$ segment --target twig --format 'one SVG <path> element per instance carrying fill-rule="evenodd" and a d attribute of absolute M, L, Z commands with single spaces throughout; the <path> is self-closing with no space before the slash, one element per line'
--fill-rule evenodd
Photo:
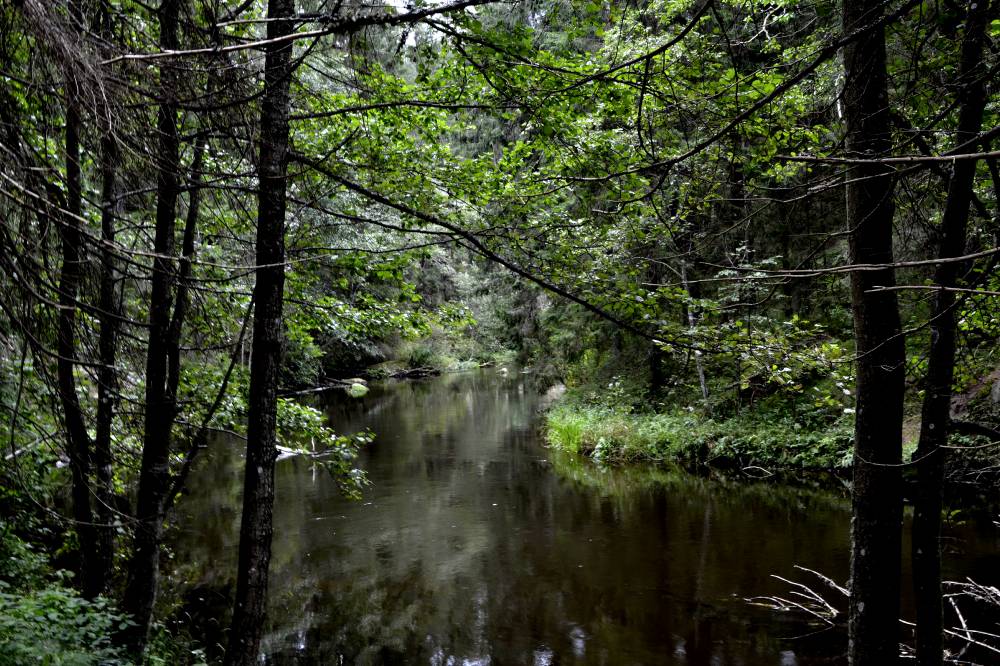
<path fill-rule="evenodd" d="M 816 571 L 799 565 L 795 565 L 794 568 L 811 574 L 817 577 L 832 589 L 846 596 L 850 595 L 848 589 L 838 584 L 830 578 Z"/>

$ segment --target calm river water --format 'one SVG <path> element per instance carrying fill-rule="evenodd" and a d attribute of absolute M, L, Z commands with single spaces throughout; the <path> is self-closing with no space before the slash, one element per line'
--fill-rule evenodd
<path fill-rule="evenodd" d="M 340 498 L 334 482 L 308 458 L 278 461 L 269 620 L 263 647 L 268 664 L 538 664 L 608 664 L 777 665 L 841 663 L 843 635 L 748 604 L 744 598 L 789 592 L 772 574 L 821 586 L 793 566 L 799 564 L 845 581 L 848 567 L 849 504 L 844 494 L 768 483 L 704 478 L 673 470 L 606 469 L 545 449 L 538 435 L 540 399 L 529 376 L 481 372 L 375 386 L 361 401 L 331 394 L 326 402 L 333 425 L 343 434 L 369 429 L 377 436 L 359 460 L 372 482 L 359 503 Z M 206 456 L 180 505 L 172 540 L 174 559 L 166 569 L 182 592 L 196 632 L 212 642 L 232 592 L 238 540 L 242 442 L 218 441 Z M 948 576 L 977 576 L 987 583 L 1000 570 L 995 530 L 970 524 L 949 533 Z"/>

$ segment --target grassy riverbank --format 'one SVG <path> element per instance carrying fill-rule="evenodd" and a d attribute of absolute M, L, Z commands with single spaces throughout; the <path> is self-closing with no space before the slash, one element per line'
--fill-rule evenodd
<path fill-rule="evenodd" d="M 805 424 L 791 416 L 765 412 L 748 412 L 726 418 L 716 418 L 679 408 L 656 413 L 635 413 L 608 406 L 583 404 L 570 398 L 552 408 L 545 416 L 545 435 L 549 444 L 558 449 L 588 456 L 603 463 L 622 463 L 676 461 L 691 464 L 706 464 L 729 467 L 837 469 L 850 466 L 853 422 L 849 414 L 821 426 Z"/>
<path fill-rule="evenodd" d="M 810 409 L 807 402 L 769 400 L 735 414 L 713 414 L 682 404 L 659 404 L 656 411 L 642 411 L 633 400 L 594 399 L 594 391 L 571 390 L 545 413 L 544 433 L 549 446 L 606 464 L 677 462 L 686 465 L 706 465 L 722 468 L 760 467 L 769 470 L 845 470 L 852 466 L 853 409 Z M 946 460 L 946 478 L 952 486 L 986 489 L 995 487 L 1000 463 L 1000 451 L 984 436 L 956 434 L 951 438 L 954 448 Z M 959 419 L 1000 429 L 1000 419 L 990 388 L 995 379 L 992 375 L 959 395 L 953 406 Z M 919 431 L 919 402 L 910 400 L 904 425 L 903 460 L 910 460 L 916 448 Z"/>

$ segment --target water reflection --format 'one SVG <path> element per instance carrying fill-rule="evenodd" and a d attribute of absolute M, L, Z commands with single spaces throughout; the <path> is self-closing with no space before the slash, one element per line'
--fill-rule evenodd
<path fill-rule="evenodd" d="M 796 563 L 845 579 L 847 570 L 849 505 L 842 495 L 799 488 L 704 479 L 674 470 L 607 470 L 542 448 L 537 435 L 537 394 L 526 377 L 478 373 L 376 387 L 360 402 L 332 396 L 328 405 L 334 426 L 344 434 L 370 428 L 377 436 L 360 461 L 373 483 L 360 503 L 339 498 L 335 484 L 306 458 L 278 462 L 269 624 L 264 644 L 268 664 L 811 664 L 837 659 L 842 637 L 815 633 L 815 627 L 747 605 L 742 598 L 786 591 L 770 574 L 793 576 Z M 198 581 L 193 591 L 214 600 L 227 600 L 235 567 L 240 498 L 239 443 L 219 442 L 180 507 L 174 573 L 178 580 Z"/>

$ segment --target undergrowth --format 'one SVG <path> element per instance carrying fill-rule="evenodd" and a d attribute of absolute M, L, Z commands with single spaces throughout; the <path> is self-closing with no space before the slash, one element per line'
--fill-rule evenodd
<path fill-rule="evenodd" d="M 547 414 L 545 432 L 549 444 L 562 450 L 589 456 L 600 462 L 617 463 L 672 460 L 692 464 L 706 463 L 722 466 L 747 466 L 831 469 L 847 467 L 851 462 L 852 420 L 846 415 L 823 427 L 806 426 L 791 416 L 755 412 L 719 419 L 705 416 L 680 408 L 660 413 L 634 413 L 602 405 L 588 405 L 570 401 L 552 408 Z"/>

